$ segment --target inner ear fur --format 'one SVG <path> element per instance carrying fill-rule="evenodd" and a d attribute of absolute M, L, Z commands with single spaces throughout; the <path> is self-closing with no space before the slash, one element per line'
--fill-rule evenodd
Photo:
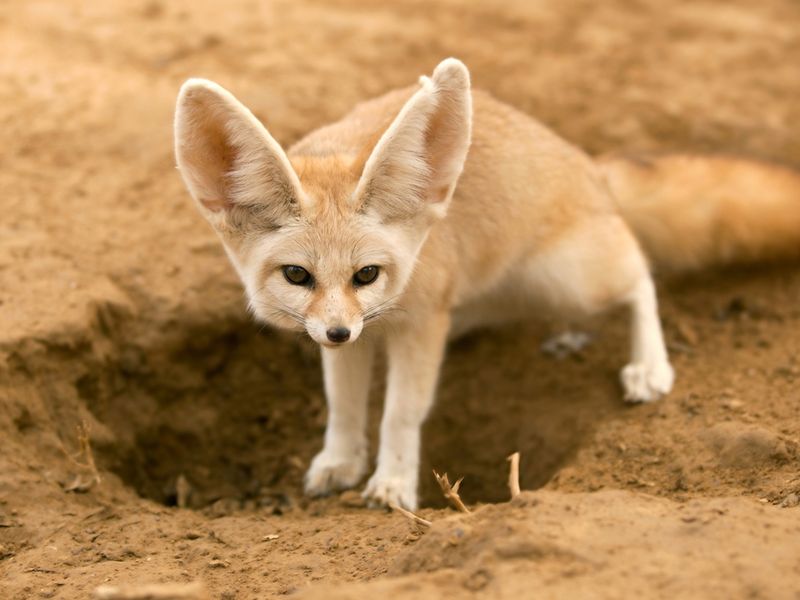
<path fill-rule="evenodd" d="M 190 193 L 213 224 L 240 227 L 253 220 L 265 225 L 277 226 L 291 214 L 297 212 L 302 196 L 299 181 L 281 147 L 252 113 L 231 94 L 214 82 L 192 78 L 181 87 L 177 102 L 175 120 L 175 151 L 178 168 Z"/>
<path fill-rule="evenodd" d="M 354 197 L 362 210 L 375 210 L 386 220 L 415 216 L 426 211 L 440 216 L 444 214 L 464 165 L 471 140 L 472 108 L 469 73 L 464 64 L 455 59 L 448 59 L 439 64 L 430 78 L 424 77 L 420 79 L 420 89 L 409 99 L 393 122 L 380 138 L 366 163 Z"/>

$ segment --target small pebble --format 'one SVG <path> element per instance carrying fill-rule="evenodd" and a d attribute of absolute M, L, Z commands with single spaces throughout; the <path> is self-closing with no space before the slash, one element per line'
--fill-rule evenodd
<path fill-rule="evenodd" d="M 366 501 L 359 492 L 351 489 L 340 494 L 339 499 L 342 505 L 352 508 L 362 508 L 366 506 Z"/>
<path fill-rule="evenodd" d="M 210 568 L 227 568 L 228 564 L 225 561 L 221 560 L 211 560 L 208 564 L 209 569 Z"/>
<path fill-rule="evenodd" d="M 741 408 L 745 405 L 741 400 L 734 398 L 733 399 L 729 399 L 722 402 L 722 406 L 727 409 L 736 410 Z"/>

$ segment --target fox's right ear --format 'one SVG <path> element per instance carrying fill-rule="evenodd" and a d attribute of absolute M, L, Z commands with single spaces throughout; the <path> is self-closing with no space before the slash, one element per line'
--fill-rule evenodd
<path fill-rule="evenodd" d="M 175 118 L 175 151 L 178 168 L 188 189 L 209 221 L 218 229 L 231 230 L 251 224 L 271 228 L 280 226 L 287 217 L 298 212 L 303 196 L 299 180 L 281 147 L 252 113 L 224 88 L 208 80 L 190 79 L 181 88 L 177 102 Z"/>

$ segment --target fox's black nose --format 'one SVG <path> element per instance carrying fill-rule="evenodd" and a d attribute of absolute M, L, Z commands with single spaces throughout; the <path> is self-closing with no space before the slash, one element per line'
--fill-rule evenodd
<path fill-rule="evenodd" d="M 328 338 L 332 342 L 339 343 L 346 342 L 350 337 L 350 329 L 343 327 L 334 327 L 327 329 L 326 333 Z"/>

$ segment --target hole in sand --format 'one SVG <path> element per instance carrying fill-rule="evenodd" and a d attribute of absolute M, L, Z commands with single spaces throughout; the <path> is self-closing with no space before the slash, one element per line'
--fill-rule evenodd
<path fill-rule="evenodd" d="M 113 432 L 113 442 L 95 444 L 99 460 L 143 496 L 168 505 L 183 503 L 194 509 L 214 505 L 268 507 L 277 512 L 302 497 L 302 476 L 312 456 L 321 447 L 326 413 L 317 350 L 279 334 L 259 332 L 256 324 L 244 321 L 220 327 L 187 326 L 163 347 L 121 346 L 114 361 L 81 377 L 76 387 L 94 415 Z M 441 495 L 430 473 L 432 468 L 466 478 L 461 491 L 466 502 L 506 500 L 506 456 L 516 450 L 522 453 L 521 476 L 523 487 L 530 489 L 545 484 L 571 456 L 599 419 L 622 410 L 614 372 L 623 352 L 589 351 L 589 359 L 557 361 L 541 355 L 538 348 L 539 331 L 524 329 L 476 334 L 453 345 L 442 373 L 438 401 L 425 427 L 420 490 L 423 504 L 442 505 Z M 376 372 L 371 415 L 371 438 L 374 450 L 381 407 L 382 371 Z"/>
<path fill-rule="evenodd" d="M 276 511 L 299 494 L 303 470 L 321 440 L 325 414 L 319 369 L 315 355 L 302 349 L 297 343 L 269 333 L 260 333 L 254 324 L 245 321 L 223 328 L 191 327 L 165 347 L 148 348 L 129 346 L 121 349 L 118 359 L 111 365 L 82 377 L 76 386 L 94 415 L 114 433 L 113 443 L 97 443 L 98 459 L 141 495 L 171 506 L 177 503 L 181 494 L 189 507 L 200 508 L 219 501 L 274 507 Z"/>

